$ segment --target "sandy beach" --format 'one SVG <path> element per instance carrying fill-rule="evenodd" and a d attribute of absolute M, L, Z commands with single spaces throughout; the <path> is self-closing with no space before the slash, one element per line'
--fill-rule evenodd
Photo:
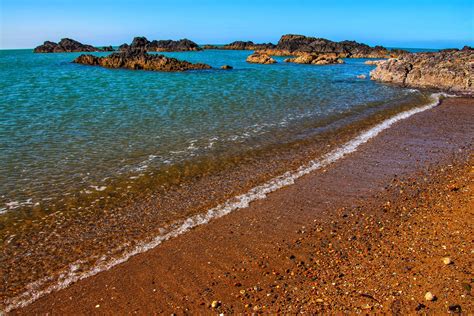
<path fill-rule="evenodd" d="M 329 166 L 298 179 L 295 184 L 272 193 L 266 198 L 168 241 L 109 270 L 78 282 L 63 290 L 49 294 L 21 309 L 13 310 L 11 314 L 105 314 L 130 313 L 141 314 L 182 313 L 289 312 L 391 312 L 395 314 L 416 313 L 473 312 L 472 289 L 472 218 L 473 214 L 472 193 L 472 153 L 474 98 L 448 98 L 437 107 L 396 123 L 353 153 Z"/>

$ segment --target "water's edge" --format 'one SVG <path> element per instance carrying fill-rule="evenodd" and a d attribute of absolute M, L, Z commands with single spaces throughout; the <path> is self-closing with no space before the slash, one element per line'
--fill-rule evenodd
<path fill-rule="evenodd" d="M 285 173 L 272 179 L 261 185 L 255 187 L 245 193 L 228 200 L 224 203 L 213 208 L 202 214 L 195 215 L 183 221 L 173 230 L 165 234 L 156 236 L 150 241 L 139 244 L 130 251 L 125 253 L 119 258 L 102 261 L 92 268 L 86 271 L 78 271 L 79 262 L 64 269 L 54 284 L 43 289 L 41 288 L 52 279 L 46 278 L 32 283 L 27 286 L 28 290 L 20 295 L 6 301 L 4 307 L 5 312 L 28 305 L 45 295 L 65 288 L 78 281 L 110 269 L 115 266 L 127 261 L 131 257 L 157 247 L 162 242 L 182 234 L 197 226 L 208 223 L 213 219 L 226 215 L 235 210 L 248 207 L 251 202 L 265 198 L 270 193 L 286 186 L 294 184 L 295 180 L 303 176 L 326 166 L 357 150 L 358 147 L 376 136 L 381 132 L 389 128 L 395 123 L 416 114 L 430 109 L 438 105 L 441 97 L 451 97 L 443 93 L 435 93 L 431 95 L 432 100 L 429 104 L 401 112 L 379 123 L 355 137 L 341 146 L 324 155 L 313 160 L 294 171 Z"/>

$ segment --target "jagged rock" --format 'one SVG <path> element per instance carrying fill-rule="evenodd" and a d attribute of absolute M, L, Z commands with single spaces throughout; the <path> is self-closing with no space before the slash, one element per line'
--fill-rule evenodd
<path fill-rule="evenodd" d="M 271 43 L 257 44 L 256 44 L 251 41 L 236 41 L 229 44 L 223 46 L 222 49 L 233 50 L 254 50 L 269 49 L 274 48 L 275 45 Z"/>
<path fill-rule="evenodd" d="M 92 55 L 81 55 L 72 62 L 86 65 L 99 66 L 110 68 L 124 68 L 136 70 L 150 70 L 157 71 L 174 72 L 190 70 L 195 70 L 212 69 L 209 65 L 200 63 L 194 64 L 186 61 L 182 61 L 177 59 L 168 57 L 161 55 L 154 55 L 146 53 L 143 49 L 132 49 L 117 53 L 113 53 L 105 57 L 99 57 Z"/>
<path fill-rule="evenodd" d="M 249 63 L 269 64 L 277 63 L 276 62 L 276 60 L 275 60 L 271 57 L 269 55 L 262 53 L 256 52 L 248 56 L 246 60 Z"/>
<path fill-rule="evenodd" d="M 105 46 L 101 48 L 101 51 L 108 52 L 115 51 L 113 47 L 111 46 Z"/>
<path fill-rule="evenodd" d="M 301 64 L 327 65 L 330 64 L 341 64 L 345 62 L 340 58 L 339 59 L 339 54 L 334 53 L 324 54 L 304 53 L 294 58 L 291 58 L 285 59 L 285 62 L 289 62 Z"/>
<path fill-rule="evenodd" d="M 120 45 L 118 50 L 121 51 L 125 51 L 129 49 L 131 47 L 127 44 L 125 43 L 121 45 Z"/>
<path fill-rule="evenodd" d="M 45 41 L 43 45 L 38 46 L 34 49 L 34 53 L 51 53 L 74 52 L 90 52 L 109 51 L 103 49 L 109 49 L 109 47 L 113 49 L 111 46 L 104 48 L 99 48 L 91 46 L 92 45 L 83 44 L 79 42 L 72 39 L 67 38 L 63 38 L 57 43 L 49 41 Z"/>
<path fill-rule="evenodd" d="M 190 40 L 186 39 L 182 39 L 177 41 L 171 40 L 156 40 L 150 41 L 145 37 L 135 37 L 130 45 L 124 44 L 120 46 L 120 50 L 124 51 L 128 49 L 143 49 L 149 52 L 165 52 L 188 51 L 197 51 L 202 50 L 196 43 Z"/>
<path fill-rule="evenodd" d="M 318 54 L 325 53 L 336 53 L 341 58 L 349 57 L 350 58 L 381 58 L 398 56 L 400 54 L 404 52 L 400 50 L 395 50 L 391 51 L 381 46 L 371 47 L 367 45 L 353 41 L 334 42 L 323 38 L 308 37 L 301 35 L 296 35 L 291 34 L 287 35 L 283 35 L 276 46 L 264 50 L 264 52 L 270 55 L 287 56 L 296 55 L 299 53 L 314 53 Z"/>
<path fill-rule="evenodd" d="M 443 90 L 474 94 L 474 50 L 467 48 L 459 51 L 444 51 L 432 53 L 421 53 L 403 54 L 398 59 L 393 58 L 378 63 L 376 68 L 370 74 L 372 80 L 398 84 L 409 87 L 436 88 Z"/>

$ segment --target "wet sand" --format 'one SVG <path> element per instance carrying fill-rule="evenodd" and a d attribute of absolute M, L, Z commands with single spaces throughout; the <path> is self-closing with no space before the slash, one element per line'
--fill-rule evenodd
<path fill-rule="evenodd" d="M 231 312 L 371 311 L 416 312 L 459 310 L 472 312 L 472 220 L 472 152 L 474 99 L 447 99 L 439 106 L 397 123 L 358 150 L 323 170 L 315 172 L 300 179 L 293 185 L 270 194 L 267 198 L 173 239 L 110 270 L 76 283 L 66 289 L 46 296 L 13 313 L 96 314 L 136 313 Z M 430 290 L 438 299 L 426 302 L 424 296 Z M 451 257 L 453 264 L 445 265 L 442 258 Z M 217 300 L 217 308 L 210 307 Z"/>

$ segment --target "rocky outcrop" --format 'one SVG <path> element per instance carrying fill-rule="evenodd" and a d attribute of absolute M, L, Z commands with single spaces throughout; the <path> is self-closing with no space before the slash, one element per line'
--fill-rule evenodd
<path fill-rule="evenodd" d="M 301 64 L 325 65 L 332 64 L 343 64 L 344 62 L 340 57 L 340 55 L 336 53 L 321 54 L 309 53 L 303 53 L 298 56 L 294 58 L 285 59 L 285 62 L 289 62 Z"/>
<path fill-rule="evenodd" d="M 219 47 L 215 45 L 205 44 L 207 45 L 203 45 L 201 48 L 204 50 L 217 49 L 219 49 Z"/>
<path fill-rule="evenodd" d="M 129 49 L 139 49 L 144 50 L 150 52 L 169 52 L 192 51 L 198 51 L 202 50 L 199 45 L 192 41 L 187 39 L 182 39 L 177 41 L 171 40 L 156 40 L 150 41 L 145 37 L 135 37 L 130 45 L 126 44 L 122 44 L 119 48 L 122 52 Z"/>
<path fill-rule="evenodd" d="M 270 55 L 287 56 L 296 56 L 302 53 L 308 53 L 321 54 L 334 53 L 338 54 L 340 58 L 385 58 L 397 56 L 404 52 L 400 50 L 394 50 L 392 51 L 380 46 L 371 47 L 367 45 L 353 41 L 348 41 L 336 42 L 321 38 L 309 37 L 301 35 L 283 35 L 276 46 L 265 49 L 264 52 Z"/>
<path fill-rule="evenodd" d="M 149 54 L 145 51 L 141 49 L 131 49 L 117 53 L 113 53 L 105 57 L 98 57 L 90 54 L 86 55 L 84 54 L 75 59 L 73 62 L 86 65 L 96 66 L 100 66 L 108 68 L 123 68 L 137 70 L 146 70 L 172 72 L 177 72 L 181 71 L 211 69 L 211 66 L 199 63 L 195 64 L 189 62 L 167 57 L 162 55 Z"/>
<path fill-rule="evenodd" d="M 433 53 L 422 53 L 404 54 L 399 57 L 386 60 L 378 63 L 376 68 L 370 73 L 371 79 L 383 82 L 399 84 L 403 86 L 411 87 L 434 88 L 449 91 L 474 94 L 474 50 L 470 48 L 466 48 L 462 50 L 452 50 Z"/>
<path fill-rule="evenodd" d="M 256 44 L 251 41 L 236 41 L 229 44 L 222 46 L 221 49 L 232 50 L 254 50 L 271 49 L 275 47 L 275 45 L 271 43 L 257 44 Z"/>
<path fill-rule="evenodd" d="M 268 64 L 272 64 L 276 63 L 276 60 L 266 54 L 258 52 L 256 52 L 251 55 L 248 56 L 246 60 L 249 63 Z"/>
<path fill-rule="evenodd" d="M 376 65 L 381 62 L 386 61 L 384 60 L 367 60 L 369 61 L 365 61 L 364 64 L 369 65 Z"/>
<path fill-rule="evenodd" d="M 116 50 L 111 46 L 105 46 L 101 48 L 101 51 L 106 52 L 111 52 Z"/>
<path fill-rule="evenodd" d="M 42 45 L 36 47 L 34 50 L 35 53 L 52 53 L 75 52 L 92 52 L 109 51 L 114 49 L 110 46 L 102 48 L 98 48 L 93 46 L 81 43 L 72 39 L 67 38 L 63 38 L 59 43 L 49 41 L 45 41 Z"/>

